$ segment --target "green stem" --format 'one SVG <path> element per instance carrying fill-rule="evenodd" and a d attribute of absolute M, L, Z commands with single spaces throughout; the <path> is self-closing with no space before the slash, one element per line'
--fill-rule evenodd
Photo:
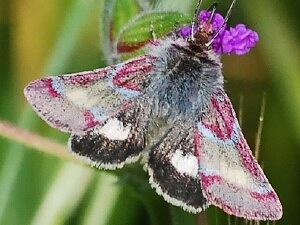
<path fill-rule="evenodd" d="M 255 157 L 258 162 L 259 159 L 259 155 L 261 143 L 261 139 L 263 127 L 264 119 L 266 104 L 266 93 L 264 93 L 263 96 L 261 107 L 260 115 L 259 119 L 258 128 L 256 136 L 255 151 Z"/>
<path fill-rule="evenodd" d="M 101 225 L 108 224 L 110 218 L 115 205 L 118 198 L 120 194 L 121 190 L 120 186 L 115 183 L 117 183 L 117 179 L 115 176 L 104 173 L 102 173 L 98 180 L 98 182 L 93 194 L 91 200 L 88 205 L 82 221 L 80 224 L 85 225 Z"/>
<path fill-rule="evenodd" d="M 113 11 L 115 6 L 116 0 L 105 0 L 103 10 L 101 18 L 100 16 L 102 26 L 103 26 L 101 30 L 100 28 L 100 37 L 102 48 L 103 54 L 106 60 L 106 63 L 109 65 L 113 63 L 112 55 L 113 51 L 113 48 L 111 40 L 111 28 L 113 17 Z"/>

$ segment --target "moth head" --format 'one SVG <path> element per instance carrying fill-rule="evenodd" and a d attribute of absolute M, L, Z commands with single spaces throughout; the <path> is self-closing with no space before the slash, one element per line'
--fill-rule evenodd
<path fill-rule="evenodd" d="M 212 15 L 209 20 L 201 22 L 196 30 L 195 34 L 192 30 L 192 34 L 191 35 L 188 39 L 189 47 L 193 50 L 197 52 L 201 52 L 211 50 L 212 46 L 211 47 L 212 41 L 216 32 L 214 30 L 213 23 L 212 23 L 214 16 L 212 11 L 211 15 Z"/>
<path fill-rule="evenodd" d="M 249 52 L 256 45 L 259 40 L 258 34 L 254 31 L 250 29 L 244 24 L 239 24 L 234 27 L 230 27 L 227 23 L 232 11 L 233 7 L 237 0 L 233 0 L 229 9 L 224 17 L 220 14 L 216 12 L 217 5 L 213 4 L 208 10 L 204 10 L 200 11 L 201 0 L 199 2 L 192 21 L 191 25 L 180 28 L 179 35 L 186 40 L 191 50 L 198 53 L 206 52 L 211 50 L 217 54 L 230 54 L 243 55 Z"/>

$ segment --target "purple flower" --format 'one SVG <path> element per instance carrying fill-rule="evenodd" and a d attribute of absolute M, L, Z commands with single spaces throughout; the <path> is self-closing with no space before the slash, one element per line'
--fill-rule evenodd
<path fill-rule="evenodd" d="M 218 31 L 223 25 L 224 24 L 224 20 L 223 16 L 217 13 L 215 13 L 215 14 L 212 21 L 212 27 L 214 31 Z M 207 23 L 210 17 L 211 13 L 211 12 L 203 10 L 203 11 L 200 12 L 198 18 L 201 26 L 205 25 L 206 21 Z M 179 33 L 183 38 L 187 38 L 191 36 L 192 32 L 191 26 L 184 26 L 179 31 Z M 196 30 L 199 28 L 195 27 L 195 31 Z"/>
<path fill-rule="evenodd" d="M 216 13 L 213 15 L 212 22 L 213 30 L 216 31 L 217 31 L 222 28 L 223 25 L 225 21 L 222 15 L 218 13 Z M 208 22 L 208 21 L 210 17 L 212 12 L 204 10 L 200 12 L 198 18 L 201 24 Z"/>
<path fill-rule="evenodd" d="M 184 26 L 186 27 L 182 27 L 179 31 L 179 33 L 183 38 L 187 38 L 191 36 L 192 32 L 192 28 L 189 26 Z"/>
<path fill-rule="evenodd" d="M 242 55 L 248 53 L 256 45 L 259 40 L 259 37 L 257 33 L 248 28 L 243 24 L 239 24 L 235 27 L 227 28 L 224 24 L 224 19 L 221 14 L 215 13 L 211 23 L 213 32 L 218 32 L 221 28 L 223 29 L 214 40 L 212 44 L 212 47 L 216 53 L 221 54 L 231 54 Z M 199 21 L 200 27 L 206 26 L 208 21 L 210 17 L 211 13 L 210 11 L 201 11 L 199 15 Z M 183 27 L 179 30 L 179 34 L 184 38 L 189 38 L 192 34 L 190 25 L 185 27 Z"/>
<path fill-rule="evenodd" d="M 230 28 L 229 30 L 225 30 L 225 31 L 222 35 L 222 39 L 221 43 L 222 47 L 222 53 L 229 54 L 233 54 L 242 55 L 248 53 L 256 44 L 259 40 L 259 36 L 256 32 L 249 29 L 243 24 L 239 24 L 234 28 Z"/>
<path fill-rule="evenodd" d="M 215 52 L 219 54 L 223 54 L 224 53 L 223 50 L 223 35 L 226 31 L 227 30 L 223 30 L 214 40 L 212 44 L 212 47 Z"/>

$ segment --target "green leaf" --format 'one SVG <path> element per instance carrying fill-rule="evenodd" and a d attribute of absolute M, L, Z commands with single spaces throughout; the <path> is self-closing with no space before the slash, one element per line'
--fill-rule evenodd
<path fill-rule="evenodd" d="M 177 0 L 155 0 L 157 1 L 153 1 L 155 5 L 154 5 L 156 9 L 163 10 L 173 11 L 177 11 L 183 13 L 189 13 L 194 12 L 196 4 L 197 4 L 198 0 L 187 1 Z M 205 2 L 207 1 L 202 1 Z"/>
<path fill-rule="evenodd" d="M 151 40 L 153 39 L 153 33 L 156 38 L 159 38 L 169 33 L 180 26 L 186 24 L 190 22 L 190 17 L 182 14 L 178 12 L 146 12 L 148 13 L 143 13 L 139 15 L 121 31 L 117 40 L 117 52 L 122 53 L 131 52 L 136 50 L 143 46 Z"/>
<path fill-rule="evenodd" d="M 85 225 L 107 225 L 111 224 L 115 225 L 120 224 L 133 224 L 135 223 L 139 208 L 141 208 L 141 204 L 138 203 L 128 196 L 124 190 L 124 187 L 118 184 L 118 178 L 114 176 L 107 173 L 100 172 L 96 185 L 92 192 L 89 200 L 85 204 L 83 210 L 86 212 L 81 216 L 83 216 L 82 221 L 78 224 Z M 122 210 L 125 204 L 127 210 Z"/>
<path fill-rule="evenodd" d="M 113 23 L 113 31 L 116 33 L 114 34 L 118 34 L 121 29 L 127 24 L 129 20 L 139 12 L 139 6 L 135 0 L 123 0 L 121 1 L 116 1 L 115 9 L 114 14 Z"/>
<path fill-rule="evenodd" d="M 104 2 L 104 6 L 100 22 L 101 27 L 100 28 L 100 34 L 102 47 L 104 55 L 108 64 L 113 64 L 113 45 L 115 38 L 121 29 L 121 28 L 125 26 L 129 20 L 135 16 L 139 11 L 139 6 L 135 0 L 125 0 L 121 1 L 111 0 L 107 0 Z"/>
<path fill-rule="evenodd" d="M 77 206 L 81 200 L 88 186 L 94 177 L 95 175 L 94 171 L 89 168 L 82 167 L 82 166 L 70 163 L 66 163 L 60 170 L 44 198 L 41 202 L 30 224 L 33 225 L 37 225 L 41 224 L 48 225 L 55 225 L 64 224 L 67 220 L 72 212 Z"/>

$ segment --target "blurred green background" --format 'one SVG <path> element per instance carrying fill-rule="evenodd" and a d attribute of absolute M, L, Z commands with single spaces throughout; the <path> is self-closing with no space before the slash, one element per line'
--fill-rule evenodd
<path fill-rule="evenodd" d="M 31 111 L 23 96 L 23 88 L 28 82 L 45 74 L 61 74 L 103 67 L 110 62 L 109 37 L 113 38 L 128 21 L 143 10 L 150 10 L 154 4 L 160 10 L 176 10 L 190 15 L 194 11 L 195 1 L 169 0 L 154 1 L 140 0 L 0 0 L 0 119 L 9 121 L 23 128 L 62 143 L 66 143 L 67 136 L 49 127 Z M 72 224 L 92 225 L 146 224 L 157 225 L 172 224 L 176 225 L 197 224 L 239 224 L 252 223 L 224 215 L 222 211 L 213 207 L 198 216 L 191 215 L 167 204 L 148 187 L 146 176 L 139 166 L 128 167 L 115 173 L 109 173 L 90 168 L 75 162 L 65 160 L 27 148 L 13 140 L 4 138 L 0 136 L 0 224 L 7 225 L 37 224 L 41 225 Z M 263 93 L 266 92 L 267 100 L 264 125 L 261 140 L 260 156 L 259 160 L 273 186 L 277 191 L 284 206 L 284 218 L 275 224 L 299 224 L 300 156 L 300 31 L 299 27 L 300 15 L 300 2 L 292 0 L 281 1 L 277 0 L 239 0 L 230 20 L 230 24 L 242 22 L 259 32 L 261 40 L 255 50 L 243 57 L 229 56 L 224 57 L 224 71 L 227 91 L 232 100 L 236 110 L 242 109 L 243 130 L 250 145 L 254 150 Z M 224 13 L 229 6 L 230 1 L 220 1 L 220 11 Z M 113 31 L 108 33 L 108 26 L 113 26 Z M 206 1 L 207 6 L 212 2 Z M 240 99 L 243 95 L 242 106 Z"/>

